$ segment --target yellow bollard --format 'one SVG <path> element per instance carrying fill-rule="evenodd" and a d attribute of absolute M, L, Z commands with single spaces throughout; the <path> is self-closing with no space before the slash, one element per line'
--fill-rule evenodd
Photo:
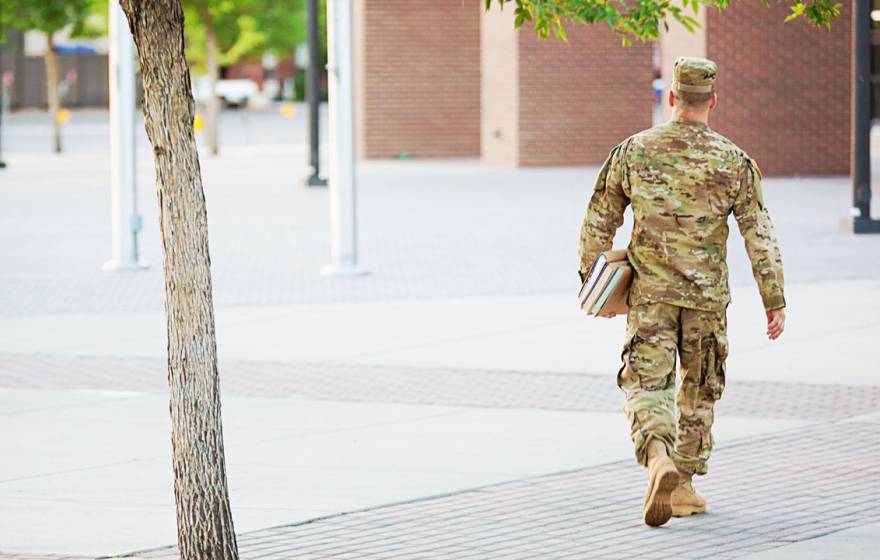
<path fill-rule="evenodd" d="M 204 118 L 200 114 L 196 113 L 194 119 L 193 125 L 196 132 L 200 132 L 204 127 Z"/>
<path fill-rule="evenodd" d="M 280 113 L 283 118 L 292 118 L 296 113 L 296 106 L 292 103 L 284 103 L 280 108 Z"/>

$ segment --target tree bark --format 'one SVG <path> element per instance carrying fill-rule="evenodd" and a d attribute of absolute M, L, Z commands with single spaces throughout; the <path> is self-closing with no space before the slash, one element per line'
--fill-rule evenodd
<path fill-rule="evenodd" d="M 206 131 L 210 153 L 216 156 L 219 152 L 219 121 L 220 103 L 216 92 L 217 82 L 220 78 L 219 63 L 219 49 L 216 31 L 210 11 L 204 3 L 199 2 L 195 6 L 205 28 L 206 42 L 206 67 L 209 83 L 209 96 L 206 107 L 207 111 L 206 120 Z"/>
<path fill-rule="evenodd" d="M 193 125 L 194 109 L 189 71 L 184 54 L 184 18 L 180 0 L 120 0 L 134 37 L 143 81 L 145 127 L 152 146 L 156 172 L 165 283 L 174 482 L 180 555 L 183 560 L 235 560 L 238 554 L 228 494 L 222 430 L 206 209 Z"/>
<path fill-rule="evenodd" d="M 60 83 L 59 73 L 58 58 L 54 50 L 54 37 L 52 33 L 47 33 L 47 50 L 44 56 L 48 108 L 53 127 L 53 146 L 55 153 L 61 153 L 62 149 L 61 140 L 61 124 L 58 119 L 60 108 L 59 81 Z"/>

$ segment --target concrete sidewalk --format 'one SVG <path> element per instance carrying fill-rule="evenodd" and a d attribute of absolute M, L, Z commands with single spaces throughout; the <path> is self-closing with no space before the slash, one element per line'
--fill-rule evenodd
<path fill-rule="evenodd" d="M 577 229 L 595 169 L 501 170 L 472 162 L 371 162 L 360 167 L 362 247 L 370 277 L 336 281 L 317 274 L 328 258 L 326 192 L 299 187 L 305 168 L 304 122 L 274 116 L 225 114 L 224 130 L 236 131 L 220 158 L 203 158 L 210 219 L 225 436 L 233 511 L 243 558 L 499 558 L 846 558 L 863 558 L 880 545 L 877 524 L 880 400 L 880 238 L 843 236 L 836 227 L 849 206 L 848 182 L 843 178 L 767 179 L 765 191 L 783 247 L 789 308 L 786 334 L 774 344 L 765 340 L 763 311 L 734 225 L 730 249 L 734 301 L 729 310 L 731 354 L 726 394 L 719 405 L 712 472 L 698 483 L 710 499 L 711 513 L 651 531 L 639 519 L 644 472 L 635 465 L 616 381 L 624 321 L 583 318 L 574 303 Z M 10 168 L 1 175 L 0 204 L 8 213 L 0 223 L 0 471 L 0 559 L 66 555 L 85 558 L 133 553 L 146 558 L 176 558 L 167 404 L 161 270 L 130 274 L 101 273 L 110 246 L 105 153 L 106 114 L 78 114 L 66 132 L 76 147 L 57 159 L 37 152 L 39 126 L 26 114 L 9 119 Z M 149 155 L 140 139 L 144 257 L 160 263 Z"/>
<path fill-rule="evenodd" d="M 578 316 L 569 296 L 551 295 L 329 305 L 235 307 L 218 309 L 228 466 L 237 529 L 245 533 L 334 514 L 504 482 L 619 462 L 639 492 L 641 474 L 633 465 L 625 418 L 618 411 L 620 396 L 613 383 L 623 320 L 599 321 Z M 169 460 L 167 402 L 162 361 L 163 319 L 157 312 L 9 317 L 0 320 L 0 404 L 0 438 L 7 443 L 0 469 L 0 551 L 7 553 L 59 553 L 93 557 L 147 549 L 175 541 Z M 877 332 L 880 288 L 875 281 L 790 286 L 789 302 L 818 301 L 822 293 L 838 293 L 867 303 L 859 315 L 836 305 L 793 306 L 789 332 L 776 344 L 763 341 L 758 298 L 737 287 L 737 305 L 731 308 L 732 357 L 726 398 L 720 403 L 716 432 L 719 452 L 754 440 L 757 436 L 805 428 L 838 411 L 810 407 L 810 401 L 856 411 L 856 399 L 872 394 L 860 410 L 880 410 L 876 379 L 877 347 L 870 338 Z M 591 398 L 567 409 L 560 400 L 541 372 L 567 376 Z M 631 504 L 615 510 L 638 527 L 638 508 Z M 426 372 L 410 397 L 399 395 L 417 372 Z M 322 383 L 314 390 L 300 373 L 307 364 Z M 499 377 L 480 382 L 481 373 L 515 372 L 521 377 Z M 789 400 L 807 405 L 791 413 L 782 410 Z M 602 384 L 577 385 L 585 373 Z M 808 397 L 804 390 L 823 385 L 829 389 Z M 246 379 L 235 365 L 248 360 Z M 880 460 L 873 446 L 864 460 Z M 749 383 L 759 383 L 754 393 L 742 393 Z M 453 382 L 460 390 L 443 397 Z M 138 367 L 129 378 L 126 363 Z M 762 402 L 757 411 L 744 401 Z M 722 457 L 713 464 L 730 469 Z M 488 393 L 497 398 L 479 405 Z"/>
<path fill-rule="evenodd" d="M 419 367 L 492 369 L 613 375 L 619 367 L 619 347 L 623 340 L 625 318 L 587 319 L 578 311 L 574 296 L 567 294 L 454 298 L 365 303 L 221 307 L 216 311 L 220 359 L 388 365 Z M 734 302 L 729 309 L 730 375 L 732 379 L 859 385 L 878 385 L 876 364 L 880 362 L 880 349 L 875 340 L 880 326 L 880 280 L 858 280 L 789 285 L 786 291 L 789 307 L 785 338 L 773 344 L 764 337 L 766 322 L 755 287 L 734 286 Z M 89 313 L 0 317 L 0 353 L 41 353 L 65 355 L 136 357 L 163 356 L 165 347 L 164 314 L 157 312 Z"/>

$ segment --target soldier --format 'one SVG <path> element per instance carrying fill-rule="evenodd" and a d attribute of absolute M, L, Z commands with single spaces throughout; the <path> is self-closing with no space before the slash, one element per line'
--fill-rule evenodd
<path fill-rule="evenodd" d="M 674 65 L 674 80 L 667 100 L 672 108 L 671 121 L 631 136 L 613 149 L 597 177 L 580 235 L 580 273 L 582 280 L 600 251 L 610 250 L 615 230 L 622 224 L 625 207 L 631 203 L 635 222 L 627 254 L 635 273 L 629 297 L 630 308 L 618 384 L 625 393 L 625 407 L 638 462 L 649 469 L 649 483 L 643 507 L 645 524 L 661 526 L 672 516 L 684 516 L 706 512 L 706 501 L 693 487 L 692 476 L 705 474 L 712 445 L 713 407 L 724 389 L 727 354 L 726 309 L 730 301 L 726 255 L 729 214 L 733 213 L 745 243 L 766 312 L 768 337 L 773 341 L 781 335 L 785 323 L 782 262 L 771 222 L 762 197 L 760 169 L 747 154 L 708 126 L 709 111 L 717 105 L 715 62 L 700 58 L 679 58 Z M 681 381 L 674 401 L 676 352 L 680 358 Z"/>

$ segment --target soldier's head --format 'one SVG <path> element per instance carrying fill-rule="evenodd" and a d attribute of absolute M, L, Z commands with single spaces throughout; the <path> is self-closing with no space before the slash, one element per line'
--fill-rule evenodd
<path fill-rule="evenodd" d="M 680 57 L 674 62 L 673 79 L 669 94 L 669 104 L 673 107 L 677 107 L 684 112 L 693 113 L 707 112 L 715 107 L 717 103 L 717 95 L 715 91 L 715 81 L 717 73 L 717 67 L 715 63 L 707 59 L 694 57 Z"/>

